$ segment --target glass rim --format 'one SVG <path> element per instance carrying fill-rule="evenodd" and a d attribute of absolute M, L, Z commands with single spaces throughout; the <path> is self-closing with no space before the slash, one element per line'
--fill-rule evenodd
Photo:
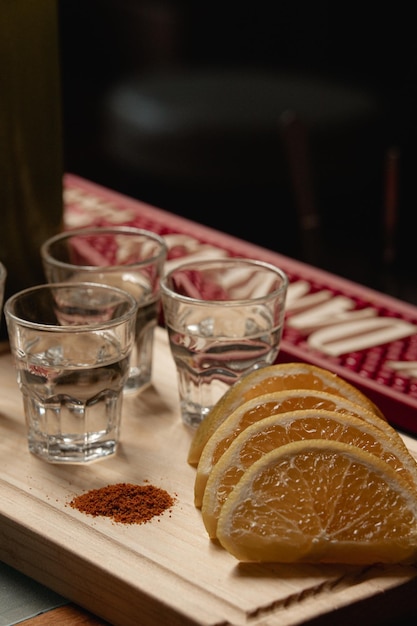
<path fill-rule="evenodd" d="M 215 305 L 220 303 L 226 306 L 235 306 L 249 304 L 276 298 L 280 294 L 285 295 L 289 284 L 289 277 L 283 269 L 268 262 L 256 259 L 243 257 L 231 257 L 223 258 L 216 258 L 204 259 L 193 261 L 185 261 L 178 264 L 161 277 L 160 284 L 161 297 L 166 296 L 174 300 L 185 302 L 196 305 Z M 282 282 L 280 286 L 262 295 L 251 298 L 242 298 L 218 300 L 198 298 L 178 293 L 169 287 L 168 282 L 177 271 L 189 271 L 203 269 L 208 269 L 211 267 L 220 268 L 220 265 L 226 266 L 230 266 L 243 263 L 249 267 L 255 267 L 263 269 L 280 278 Z"/>
<path fill-rule="evenodd" d="M 138 304 L 135 298 L 129 293 L 123 289 L 113 286 L 100 283 L 88 282 L 77 282 L 65 281 L 67 282 L 49 283 L 45 283 L 28 287 L 13 294 L 6 300 L 3 307 L 6 323 L 8 319 L 26 328 L 44 330 L 51 332 L 63 333 L 68 331 L 75 332 L 87 332 L 85 331 L 108 329 L 126 322 L 136 316 L 138 308 Z M 49 291 L 69 288 L 74 289 L 79 289 L 98 288 L 105 291 L 117 294 L 126 301 L 127 300 L 130 304 L 129 308 L 126 312 L 114 319 L 88 324 L 62 324 L 64 325 L 42 323 L 24 319 L 12 311 L 12 306 L 20 297 L 28 295 L 37 291 Z"/>
<path fill-rule="evenodd" d="M 95 227 L 87 227 L 63 231 L 52 236 L 42 243 L 40 250 L 42 260 L 56 267 L 71 269 L 75 267 L 84 271 L 93 273 L 99 270 L 103 272 L 113 272 L 121 268 L 138 267 L 136 268 L 145 267 L 160 260 L 165 260 L 168 253 L 168 245 L 162 236 L 154 232 L 149 230 L 131 226 L 99 226 Z M 140 236 L 153 241 L 160 246 L 159 250 L 154 254 L 145 259 L 126 264 L 96 265 L 90 265 L 74 264 L 56 259 L 50 252 L 50 247 L 57 242 L 68 240 L 74 237 L 81 236 L 102 235 L 105 234 L 115 234 L 130 236 Z"/>

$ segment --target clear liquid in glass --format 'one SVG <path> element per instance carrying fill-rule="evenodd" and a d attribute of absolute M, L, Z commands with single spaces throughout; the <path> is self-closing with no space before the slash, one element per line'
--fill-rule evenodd
<path fill-rule="evenodd" d="M 259 367 L 273 364 L 277 356 L 282 331 L 282 327 L 260 330 L 252 327 L 246 336 L 235 338 L 212 335 L 208 332 L 209 322 L 203 320 L 200 324 L 191 326 L 184 332 L 168 328 L 171 351 L 177 367 L 181 412 L 183 421 L 190 426 L 198 425 L 221 396 L 243 375 Z"/>
<path fill-rule="evenodd" d="M 78 339 L 74 337 L 71 342 L 56 344 L 56 338 L 43 339 L 41 344 L 27 347 L 26 352 L 17 358 L 18 382 L 22 392 L 28 432 L 28 445 L 31 452 L 50 462 L 84 463 L 115 454 L 119 437 L 123 387 L 129 371 L 129 360 L 114 342 L 106 339 L 102 333 Z"/>

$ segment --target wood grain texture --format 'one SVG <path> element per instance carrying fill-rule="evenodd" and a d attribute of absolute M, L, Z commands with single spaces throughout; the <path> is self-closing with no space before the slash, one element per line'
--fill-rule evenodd
<path fill-rule="evenodd" d="M 389 619 L 389 611 L 398 616 L 399 596 L 404 607 L 416 595 L 417 571 L 414 567 L 376 567 L 308 566 L 241 564 L 207 537 L 200 514 L 193 504 L 195 470 L 185 462 L 193 432 L 182 424 L 179 413 L 176 375 L 164 330 L 158 327 L 155 339 L 153 385 L 141 394 L 125 398 L 120 450 L 114 458 L 83 466 L 47 464 L 28 453 L 21 399 L 10 354 L 0 355 L 0 459 L 0 559 L 51 588 L 97 616 L 117 626 L 153 626 L 165 623 L 175 626 L 232 624 L 236 626 L 291 626 L 358 606 L 368 626 L 379 623 L 375 618 L 381 599 L 397 598 L 384 613 Z M 172 510 L 146 524 L 125 525 L 83 514 L 68 505 L 72 497 L 90 489 L 120 482 L 144 484 L 145 480 L 166 490 L 177 499 Z M 417 454 L 416 440 L 405 437 L 413 454 Z"/>

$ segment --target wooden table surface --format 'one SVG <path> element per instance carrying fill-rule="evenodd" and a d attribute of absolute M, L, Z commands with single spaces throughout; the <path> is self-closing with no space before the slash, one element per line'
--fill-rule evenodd
<path fill-rule="evenodd" d="M 91 613 L 74 604 L 70 603 L 61 607 L 56 608 L 19 623 L 22 625 L 27 626 L 57 626 L 104 626 L 109 624 Z"/>

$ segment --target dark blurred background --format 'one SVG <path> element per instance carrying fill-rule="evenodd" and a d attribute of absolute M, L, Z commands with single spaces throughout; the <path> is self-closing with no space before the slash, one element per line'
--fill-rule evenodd
<path fill-rule="evenodd" d="M 176 0 L 59 0 L 64 120 L 64 147 L 65 169 L 116 190 L 213 227 L 416 303 L 417 297 L 413 254 L 416 150 L 416 43 L 411 12 L 390 6 L 339 5 L 332 2 L 195 3 Z M 281 123 L 286 107 L 289 78 L 297 81 L 297 96 L 289 103 L 305 124 L 315 217 L 321 226 L 310 230 L 309 237 L 318 240 L 314 255 L 303 243 L 303 226 Z M 386 156 L 393 147 L 398 155 L 398 187 L 394 225 L 386 228 Z M 222 76 L 214 91 L 198 78 L 210 72 L 212 82 Z M 233 81 L 237 73 L 240 81 L 235 95 Z M 229 81 L 223 89 L 221 80 Z"/>

